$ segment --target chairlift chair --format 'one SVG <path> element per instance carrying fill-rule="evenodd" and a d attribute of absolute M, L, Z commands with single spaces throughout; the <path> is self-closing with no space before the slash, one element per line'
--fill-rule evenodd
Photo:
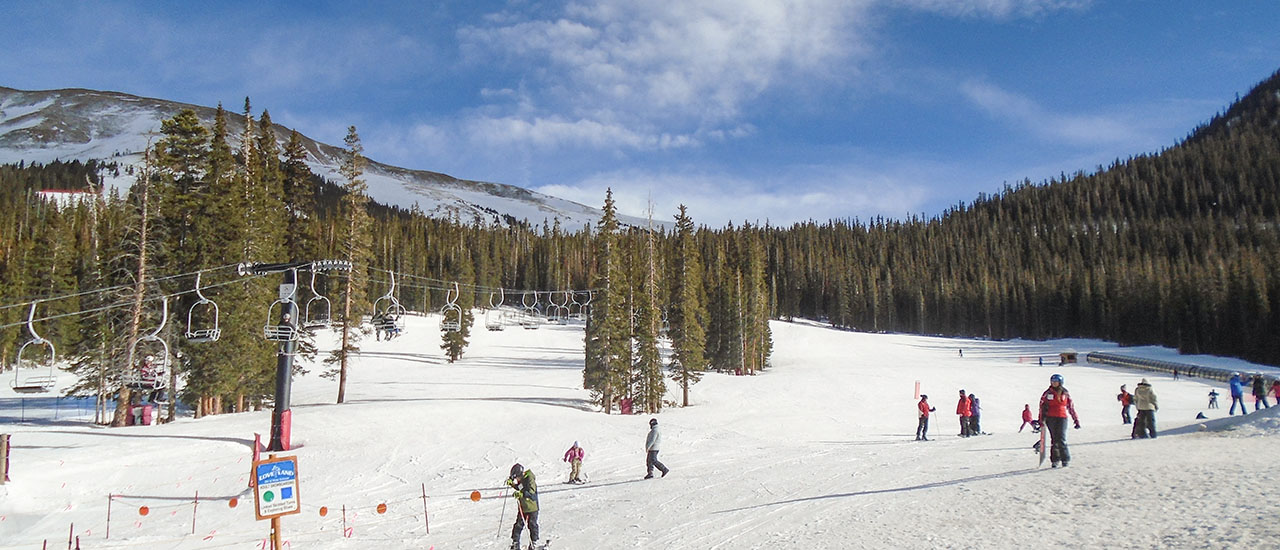
<path fill-rule="evenodd" d="M 167 297 L 162 300 L 163 310 L 161 321 L 154 331 L 135 339 L 131 344 L 129 354 L 130 364 L 121 378 L 122 385 L 133 389 L 148 390 L 158 390 L 168 386 L 170 363 L 169 345 L 159 335 L 167 322 L 168 312 L 168 301 Z"/>
<path fill-rule="evenodd" d="M 396 285 L 394 272 L 390 272 L 391 284 L 387 293 L 374 301 L 372 321 L 376 329 L 393 334 L 398 334 L 404 330 L 404 322 L 402 318 L 407 311 L 394 296 Z"/>
<path fill-rule="evenodd" d="M 486 329 L 492 331 L 500 331 L 504 329 L 503 317 L 503 313 L 500 309 L 505 298 L 504 290 L 500 288 L 498 294 L 499 298 L 496 305 L 494 301 L 494 293 L 491 292 L 489 296 L 489 308 L 486 312 L 485 317 L 485 321 Z"/>
<path fill-rule="evenodd" d="M 17 393 L 43 393 L 51 391 L 56 383 L 56 350 L 53 343 L 43 338 L 34 330 L 33 321 L 37 301 L 32 303 L 27 322 L 27 328 L 33 338 L 21 344 L 15 360 L 14 371 L 14 379 L 10 384 L 13 391 Z M 39 363 L 28 357 L 26 353 L 28 349 L 35 350 L 35 346 L 43 346 L 48 348 L 47 360 L 48 368 L 46 372 Z M 28 364 L 36 363 L 34 369 L 38 372 L 25 376 L 21 374 L 24 361 Z M 34 351 L 31 356 L 34 357 Z"/>
<path fill-rule="evenodd" d="M 456 332 L 461 330 L 463 311 L 456 303 L 460 295 L 458 283 L 454 281 L 452 291 L 446 290 L 446 296 L 447 304 L 442 310 L 441 330 L 452 332 Z"/>
<path fill-rule="evenodd" d="M 576 300 L 577 291 L 568 291 L 570 301 L 567 306 L 568 310 L 568 318 L 575 320 L 583 320 L 582 308 L 582 304 Z"/>
<path fill-rule="evenodd" d="M 311 283 L 310 288 L 314 296 L 308 300 L 304 307 L 304 316 L 303 327 L 308 330 L 315 330 L 330 327 L 331 319 L 331 303 L 329 299 L 318 292 L 316 284 L 316 275 L 318 270 L 313 266 L 311 274 Z"/>
<path fill-rule="evenodd" d="M 219 325 L 220 310 L 217 304 L 203 295 L 200 282 L 202 274 L 196 273 L 195 294 L 200 299 L 189 308 L 185 337 L 189 341 L 195 343 L 213 342 L 219 340 L 221 331 Z M 206 319 L 206 323 L 201 324 L 200 319 Z M 207 321 L 211 318 L 211 323 Z"/>
<path fill-rule="evenodd" d="M 523 314 L 520 321 L 521 326 L 528 330 L 538 329 L 540 323 L 538 319 L 539 313 L 537 307 L 538 304 L 537 291 L 523 293 L 522 299 L 522 304 L 524 308 Z M 528 298 L 531 293 L 533 296 L 533 304 L 528 303 Z"/>
<path fill-rule="evenodd" d="M 280 342 L 297 341 L 300 336 L 296 317 L 298 308 L 294 298 L 296 294 L 296 285 L 290 294 L 273 302 L 268 308 L 266 323 L 263 330 L 264 338 L 269 341 Z"/>

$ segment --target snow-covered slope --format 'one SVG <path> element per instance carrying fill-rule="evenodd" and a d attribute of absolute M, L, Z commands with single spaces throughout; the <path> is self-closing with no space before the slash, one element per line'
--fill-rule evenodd
<path fill-rule="evenodd" d="M 111 92 L 77 89 L 26 91 L 0 87 L 0 163 L 67 161 L 97 159 L 139 165 L 148 139 L 157 140 L 161 122 L 185 108 L 193 109 L 210 128 L 216 111 L 212 108 Z M 558 218 L 566 229 L 575 230 L 599 220 L 600 210 L 511 185 L 465 180 L 439 173 L 395 167 L 371 160 L 365 172 L 371 198 L 381 203 L 407 209 L 417 205 L 425 214 L 436 217 L 456 217 L 467 224 L 478 217 L 484 223 L 505 223 L 512 220 L 538 224 Z M 303 137 L 312 171 L 332 181 L 340 182 L 341 149 Z M 228 113 L 231 146 L 237 147 L 244 128 L 243 115 Z M 288 140 L 290 129 L 276 124 L 276 136 L 282 149 Z M 131 176 L 114 178 L 110 184 L 125 187 L 132 184 Z M 644 225 L 644 220 L 622 217 L 625 223 Z"/>
<path fill-rule="evenodd" d="M 1280 453 L 1280 407 L 1229 419 L 1225 409 L 1205 410 L 1210 383 L 1093 366 L 1037 367 L 1034 359 L 1070 348 L 1080 352 L 1117 347 L 1095 341 L 995 342 L 844 332 L 807 324 L 774 323 L 774 367 L 754 378 L 709 374 L 692 389 L 693 407 L 668 409 L 657 416 L 664 437 L 660 457 L 672 470 L 664 479 L 642 480 L 648 416 L 607 416 L 594 411 L 582 382 L 581 325 L 476 332 L 463 360 L 448 365 L 439 349 L 438 317 L 411 318 L 406 335 L 392 342 L 365 341 L 365 355 L 352 367 L 347 404 L 335 405 L 336 384 L 310 373 L 294 381 L 293 434 L 303 513 L 283 518 L 283 533 L 292 548 L 507 548 L 515 509 L 500 484 L 514 461 L 531 468 L 539 477 L 542 535 L 563 549 L 1126 548 L 1274 548 L 1280 502 L 1267 492 L 1280 481 L 1274 458 Z M 73 529 L 83 548 L 261 548 L 269 526 L 255 520 L 246 484 L 253 432 L 268 432 L 269 411 L 180 420 L 169 425 L 107 429 L 65 419 L 74 407 L 58 420 L 0 424 L 0 431 L 14 434 L 12 482 L 0 487 L 0 548 L 39 548 L 45 538 L 58 548 Z M 1036 401 L 1052 372 L 1064 373 L 1084 426 L 1069 433 L 1073 461 L 1067 469 L 1037 469 L 1030 430 L 1017 433 L 1022 406 Z M 1159 395 L 1158 439 L 1131 441 L 1114 398 L 1119 386 L 1146 377 Z M 959 388 L 980 395 L 986 436 L 959 439 L 953 408 Z M 914 442 L 916 381 L 938 409 L 931 442 Z M 567 485 L 563 454 L 575 440 L 585 448 L 587 485 Z M 0 394 L 6 419 L 18 415 L 17 398 Z M 27 417 L 53 418 L 33 400 Z M 111 507 L 110 539 L 106 538 L 108 503 Z"/>

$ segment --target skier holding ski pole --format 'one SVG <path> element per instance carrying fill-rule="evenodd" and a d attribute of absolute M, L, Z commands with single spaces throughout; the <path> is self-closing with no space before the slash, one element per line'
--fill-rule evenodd
<path fill-rule="evenodd" d="M 512 530 L 512 550 L 519 550 L 521 533 L 527 522 L 529 528 L 530 540 L 529 549 L 534 549 L 538 547 L 537 542 L 539 537 L 538 516 L 539 508 L 536 481 L 533 472 L 516 463 L 512 467 L 506 484 L 513 489 L 512 495 L 517 501 L 517 518 Z"/>

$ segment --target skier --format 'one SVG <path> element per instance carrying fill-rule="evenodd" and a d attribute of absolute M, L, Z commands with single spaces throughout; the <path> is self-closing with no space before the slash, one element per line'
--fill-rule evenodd
<path fill-rule="evenodd" d="M 660 448 L 661 438 L 657 427 L 658 421 L 655 417 L 649 420 L 650 430 L 647 436 L 645 449 L 647 456 L 646 460 L 647 474 L 643 479 L 649 479 L 653 478 L 653 470 L 655 467 L 660 471 L 663 478 L 669 473 L 669 469 L 657 459 Z"/>
<path fill-rule="evenodd" d="M 927 401 L 927 395 L 922 394 L 918 405 L 919 417 L 916 438 L 917 441 L 928 441 L 927 436 L 929 413 L 936 411 L 936 408 L 931 407 Z"/>
<path fill-rule="evenodd" d="M 1267 398 L 1267 393 L 1265 384 L 1265 380 L 1261 374 L 1256 374 L 1253 379 L 1252 386 L 1252 393 L 1255 399 L 1255 411 L 1259 410 L 1262 408 L 1269 408 L 1269 404 Z"/>
<path fill-rule="evenodd" d="M 970 416 L 969 402 L 964 389 L 959 390 L 959 399 L 957 404 L 956 413 L 959 417 L 961 433 L 957 435 L 961 437 L 967 437 L 970 435 L 969 424 L 969 414 Z"/>
<path fill-rule="evenodd" d="M 979 400 L 975 394 L 969 393 L 970 411 L 970 431 L 971 435 L 979 435 L 983 434 L 980 428 L 980 413 L 981 409 Z"/>
<path fill-rule="evenodd" d="M 1038 432 L 1038 424 L 1033 420 L 1031 410 L 1030 412 L 1029 404 L 1025 404 L 1022 414 L 1022 423 L 1019 429 L 1019 434 L 1029 423 L 1033 428 L 1033 433 Z"/>
<path fill-rule="evenodd" d="M 1074 422 L 1074 428 L 1079 429 L 1080 424 L 1069 393 L 1063 385 L 1063 377 L 1059 374 L 1053 374 L 1050 378 L 1050 384 L 1041 397 L 1039 408 L 1040 412 L 1039 417 L 1042 427 L 1048 430 L 1051 437 L 1050 450 L 1051 466 L 1055 468 L 1061 464 L 1065 468 L 1070 460 L 1066 439 L 1066 421 L 1069 414 Z"/>
<path fill-rule="evenodd" d="M 1219 408 L 1217 399 L 1219 394 L 1215 391 L 1217 390 L 1212 388 L 1208 395 L 1209 397 L 1208 408 L 1213 409 Z"/>
<path fill-rule="evenodd" d="M 1133 401 L 1133 396 L 1126 389 L 1126 385 L 1120 385 L 1120 392 L 1117 396 L 1117 401 L 1121 402 L 1122 408 L 1121 412 L 1123 424 L 1130 424 L 1131 420 L 1129 408 Z"/>
<path fill-rule="evenodd" d="M 1229 410 L 1229 415 L 1233 415 L 1238 402 L 1243 415 L 1248 413 L 1243 400 L 1243 383 L 1240 372 L 1234 373 L 1229 382 L 1229 387 L 1232 399 L 1231 406 Z"/>
<path fill-rule="evenodd" d="M 584 483 L 580 478 L 581 468 L 581 463 L 585 455 L 584 451 L 579 445 L 576 440 L 570 449 L 568 449 L 564 456 L 563 461 L 570 463 L 571 467 L 570 477 L 568 483 Z"/>
<path fill-rule="evenodd" d="M 513 489 L 512 495 L 518 502 L 516 521 L 512 531 L 512 550 L 519 550 L 521 533 L 527 521 L 531 541 L 528 547 L 531 550 L 536 549 L 539 536 L 538 517 L 539 508 L 536 481 L 533 471 L 524 469 L 521 464 L 517 463 L 511 467 L 510 474 L 506 484 Z"/>
<path fill-rule="evenodd" d="M 1157 398 L 1148 381 L 1144 377 L 1135 388 L 1134 399 L 1138 411 L 1131 438 L 1156 438 L 1156 433 L 1154 413 L 1158 408 Z"/>

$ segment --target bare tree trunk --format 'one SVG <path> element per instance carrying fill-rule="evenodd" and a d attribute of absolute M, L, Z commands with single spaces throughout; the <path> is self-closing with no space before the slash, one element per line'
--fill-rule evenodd
<path fill-rule="evenodd" d="M 128 336 L 129 350 L 124 369 L 134 369 L 133 343 L 137 341 L 141 320 L 142 308 L 145 296 L 145 285 L 148 265 L 147 261 L 149 218 L 151 154 L 149 143 L 144 156 L 142 201 L 141 206 L 142 210 L 140 226 L 138 263 Z M 117 427 L 126 425 L 132 398 L 131 388 L 121 385 L 114 415 L 111 425 Z"/>
<path fill-rule="evenodd" d="M 344 403 L 345 397 L 345 387 L 347 378 L 348 366 L 348 351 L 351 320 L 352 292 L 354 277 L 354 272 L 347 279 L 345 296 L 343 304 L 342 333 L 341 347 L 339 351 L 340 357 L 339 382 L 337 400 L 338 404 Z"/>

